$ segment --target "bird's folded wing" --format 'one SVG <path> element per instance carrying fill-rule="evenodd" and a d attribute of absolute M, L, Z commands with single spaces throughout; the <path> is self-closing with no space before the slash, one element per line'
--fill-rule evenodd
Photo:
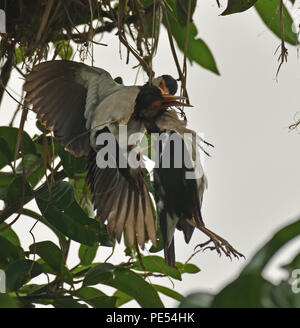
<path fill-rule="evenodd" d="M 194 220 L 202 226 L 201 206 L 203 194 L 206 184 L 206 179 L 200 161 L 199 148 L 197 144 L 197 136 L 195 132 L 186 127 L 186 122 L 179 119 L 175 111 L 167 111 L 156 120 L 156 125 L 161 132 L 165 133 L 165 137 L 160 141 L 161 145 L 159 149 L 159 163 L 158 167 L 154 169 L 154 175 L 155 197 L 158 205 L 157 212 L 164 241 L 165 258 L 168 265 L 174 266 L 175 258 L 173 239 L 175 228 L 183 231 L 186 243 L 190 241 L 194 228 L 187 221 L 187 219 Z M 163 161 L 170 164 L 168 168 L 164 168 Z M 179 153 L 182 158 L 177 158 Z"/>
<path fill-rule="evenodd" d="M 89 131 L 93 114 L 97 106 L 107 97 L 118 90 L 123 87 L 114 82 L 109 73 L 103 69 L 91 67 L 80 63 L 64 60 L 44 62 L 36 65 L 27 76 L 24 88 L 26 92 L 26 104 L 32 104 L 34 111 L 38 113 L 38 117 L 47 128 L 53 130 L 56 138 L 69 150 L 77 156 L 88 155 L 90 148 Z"/>

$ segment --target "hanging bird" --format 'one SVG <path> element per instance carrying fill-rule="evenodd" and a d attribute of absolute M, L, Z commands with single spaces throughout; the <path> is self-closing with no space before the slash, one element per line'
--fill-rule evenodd
<path fill-rule="evenodd" d="M 183 231 L 186 244 L 189 242 L 196 227 L 209 237 L 208 241 L 202 244 L 197 245 L 204 249 L 216 250 L 220 256 L 222 252 L 229 257 L 233 256 L 237 258 L 244 256 L 237 251 L 225 240 L 207 228 L 204 223 L 202 218 L 201 209 L 203 194 L 207 186 L 207 180 L 201 165 L 199 149 L 206 153 L 201 144 L 213 146 L 201 138 L 193 130 L 186 128 L 186 120 L 179 120 L 178 116 L 175 110 L 170 110 L 165 112 L 153 122 L 147 125 L 148 132 L 158 132 L 166 137 L 159 140 L 158 149 L 157 153 L 159 154 L 158 163 L 154 169 L 154 176 L 155 196 L 161 232 L 163 237 L 165 258 L 166 263 L 171 267 L 175 267 L 175 258 L 174 235 L 175 229 Z M 167 166 L 164 166 L 164 159 L 167 159 Z M 211 242 L 213 246 L 208 246 Z"/>
<path fill-rule="evenodd" d="M 107 71 L 80 63 L 65 61 L 51 61 L 38 64 L 28 75 L 23 89 L 27 92 L 25 100 L 27 104 L 32 104 L 37 116 L 46 127 L 53 131 L 55 137 L 65 148 L 76 156 L 88 155 L 88 169 L 87 180 L 90 186 L 97 215 L 107 226 L 108 232 L 120 242 L 123 230 L 126 244 L 131 248 L 138 245 L 143 248 L 147 238 L 156 246 L 156 230 L 152 202 L 149 191 L 144 181 L 143 168 L 128 165 L 130 151 L 139 144 L 145 132 L 167 133 L 168 139 L 174 135 L 178 137 L 180 146 L 189 162 L 198 151 L 198 146 L 192 143 L 192 149 L 188 149 L 183 134 L 188 133 L 195 137 L 196 133 L 185 126 L 185 122 L 179 119 L 175 111 L 168 109 L 173 106 L 187 106 L 180 97 L 173 96 L 177 90 L 177 82 L 170 75 L 163 75 L 142 86 L 125 86 L 116 83 Z M 223 239 L 206 228 L 202 220 L 201 211 L 202 196 L 206 185 L 206 179 L 202 171 L 196 178 L 186 180 L 185 176 L 188 171 L 195 172 L 195 168 L 189 165 L 179 169 L 175 165 L 174 154 L 177 150 L 173 147 L 170 158 L 170 168 L 157 168 L 154 172 L 157 208 L 164 244 L 166 263 L 175 267 L 174 241 L 173 237 L 175 229 L 183 230 L 186 242 L 189 242 L 195 226 L 211 238 L 205 245 L 212 241 L 214 246 L 209 247 L 227 255 L 242 256 Z M 158 156 L 159 162 L 163 160 L 166 148 L 162 145 Z M 119 138 L 121 127 L 127 125 L 127 136 Z M 135 135 L 140 133 L 134 144 L 128 145 L 131 136 Z M 98 157 L 102 152 L 106 155 L 101 157 L 99 162 Z M 135 158 L 139 161 L 141 156 L 137 153 Z M 103 162 L 116 165 L 103 166 Z M 108 146 L 113 142 L 113 149 Z"/>
<path fill-rule="evenodd" d="M 127 136 L 139 132 L 142 139 L 145 128 L 143 122 L 135 119 L 134 112 L 144 104 L 136 99 L 147 99 L 147 105 L 149 109 L 159 113 L 160 108 L 167 108 L 173 105 L 184 105 L 178 97 L 171 95 L 177 91 L 177 82 L 171 77 L 166 75 L 153 79 L 153 84 L 159 92 L 160 97 L 152 99 L 153 86 L 148 83 L 143 86 L 125 86 L 116 83 L 108 72 L 100 68 L 92 67 L 79 63 L 68 61 L 50 61 L 36 65 L 26 78 L 24 89 L 26 93 L 25 104 L 32 104 L 37 116 L 48 129 L 53 131 L 55 138 L 69 151 L 76 156 L 88 155 L 88 171 L 87 180 L 90 186 L 97 214 L 103 222 L 107 222 L 107 230 L 119 241 L 124 230 L 125 232 L 125 242 L 131 248 L 139 244 L 143 249 L 145 241 L 149 238 L 154 245 L 156 244 L 156 230 L 152 202 L 146 185 L 144 181 L 142 168 L 120 167 L 110 167 L 100 168 L 97 164 L 97 154 L 106 146 L 97 144 L 96 140 L 108 132 L 116 141 L 116 151 L 109 155 L 117 165 L 121 159 L 126 162 L 122 155 L 127 152 L 127 140 L 124 149 L 120 146 L 123 140 L 118 140 L 120 125 L 127 125 Z"/>
<path fill-rule="evenodd" d="M 147 106 L 139 106 L 135 114 L 139 119 L 143 121 L 148 133 L 158 133 L 159 139 L 158 147 L 154 147 L 158 155 L 156 166 L 154 169 L 154 182 L 155 196 L 159 221 L 164 244 L 165 261 L 170 267 L 175 267 L 175 257 L 174 236 L 175 228 L 183 232 L 186 243 L 188 244 L 196 227 L 209 237 L 208 241 L 197 246 L 206 249 L 216 250 L 220 256 L 222 252 L 229 257 L 233 256 L 238 258 L 244 256 L 237 251 L 225 240 L 207 228 L 203 221 L 201 213 L 202 198 L 207 185 L 207 180 L 202 168 L 200 160 L 199 148 L 206 152 L 202 147 L 201 143 L 211 146 L 213 146 L 199 137 L 193 130 L 186 128 L 186 120 L 180 120 L 175 110 L 171 110 L 161 109 L 158 116 L 152 111 L 148 111 Z M 139 96 L 145 103 L 145 98 L 140 92 Z M 167 165 L 164 166 L 164 160 L 167 160 Z M 159 138 L 162 134 L 166 138 Z M 208 246 L 211 242 L 213 246 Z M 158 94 L 160 90 L 156 90 Z"/>

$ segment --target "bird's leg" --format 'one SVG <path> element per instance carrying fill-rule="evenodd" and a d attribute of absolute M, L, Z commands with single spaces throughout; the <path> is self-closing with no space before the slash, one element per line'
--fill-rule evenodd
<path fill-rule="evenodd" d="M 237 258 L 242 257 L 246 258 L 245 257 L 245 256 L 237 251 L 225 240 L 207 228 L 203 225 L 197 225 L 197 228 L 207 235 L 210 239 L 206 242 L 198 245 L 194 248 L 200 247 L 202 248 L 204 247 L 203 251 L 207 249 L 214 250 L 216 250 L 219 255 L 221 256 L 222 252 L 227 256 L 228 256 L 230 259 L 232 255 Z M 212 246 L 207 246 L 211 241 L 214 245 Z"/>

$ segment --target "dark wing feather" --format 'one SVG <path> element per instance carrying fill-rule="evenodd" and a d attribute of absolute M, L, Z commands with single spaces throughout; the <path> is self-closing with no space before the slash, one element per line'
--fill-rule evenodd
<path fill-rule="evenodd" d="M 201 203 L 206 181 L 204 175 L 193 179 L 186 179 L 187 172 L 193 173 L 194 169 L 191 161 L 194 151 L 197 151 L 197 146 L 192 143 L 192 149 L 188 149 L 183 138 L 184 133 L 191 133 L 195 137 L 195 132 L 190 130 L 185 127 L 185 122 L 179 120 L 175 111 L 167 111 L 156 122 L 156 129 L 162 133 L 166 133 L 168 139 L 159 141 L 159 163 L 158 167 L 154 169 L 154 176 L 155 196 L 160 227 L 164 240 L 165 260 L 168 265 L 173 266 L 175 265 L 174 233 L 176 228 L 184 233 L 185 241 L 189 242 L 195 228 L 186 221 L 189 220 L 194 220 L 200 225 L 204 225 L 201 214 Z M 175 153 L 181 153 L 181 167 L 177 167 L 175 157 Z M 167 169 L 162 166 L 163 158 L 168 155 L 170 165 Z M 174 142 L 170 142 L 171 138 Z"/>
<path fill-rule="evenodd" d="M 166 263 L 171 266 L 174 266 L 175 260 L 175 254 L 173 236 L 176 228 L 183 231 L 186 242 L 189 242 L 193 232 L 194 228 L 184 220 L 189 219 L 196 218 L 196 220 L 202 222 L 200 207 L 200 202 L 196 180 L 192 179 L 186 179 L 186 173 L 189 169 L 185 167 L 184 156 L 182 159 L 182 168 L 177 168 L 175 165 L 174 153 L 176 150 L 174 145 L 182 147 L 182 156 L 187 152 L 184 142 L 180 136 L 176 134 L 177 138 L 175 143 L 169 142 L 170 150 L 168 154 L 170 158 L 170 167 L 166 168 L 162 167 L 162 159 L 165 155 L 164 150 L 167 147 L 161 147 L 160 156 L 160 162 L 158 167 L 154 169 L 154 183 L 156 194 L 156 200 L 159 205 L 157 210 L 164 242 L 165 255 Z M 173 141 L 175 132 L 171 132 L 169 136 L 173 135 Z"/>
<path fill-rule="evenodd" d="M 152 202 L 148 191 L 144 181 L 141 169 L 111 167 L 101 168 L 97 165 L 96 160 L 97 154 L 94 150 L 90 150 L 87 180 L 90 186 L 93 197 L 93 202 L 98 216 L 103 222 L 107 222 L 107 226 L 108 232 L 120 241 L 122 232 L 125 231 L 125 242 L 131 248 L 136 246 L 137 244 L 143 248 L 147 237 L 151 240 L 153 245 L 156 245 L 156 235 Z M 117 144 L 116 154 L 119 154 L 118 143 Z M 110 131 L 106 128 L 99 133 Z"/>
<path fill-rule="evenodd" d="M 51 61 L 38 64 L 33 69 L 27 76 L 24 86 L 26 93 L 26 104 L 33 104 L 33 110 L 38 113 L 38 117 L 47 128 L 54 131 L 54 136 L 70 151 L 77 156 L 88 155 L 90 148 L 90 126 L 86 118 L 94 112 L 97 106 L 104 98 L 116 91 L 119 87 L 112 79 L 108 72 L 99 68 L 95 68 L 79 63 L 61 60 L 63 61 Z"/>

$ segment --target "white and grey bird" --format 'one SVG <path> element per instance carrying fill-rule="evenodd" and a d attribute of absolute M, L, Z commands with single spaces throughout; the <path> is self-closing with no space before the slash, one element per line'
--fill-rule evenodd
<path fill-rule="evenodd" d="M 180 140 L 180 147 L 191 163 L 194 152 L 200 151 L 195 145 L 189 150 L 184 141 L 184 133 L 196 136 L 195 132 L 187 128 L 185 122 L 179 119 L 175 111 L 169 108 L 173 106 L 187 106 L 180 97 L 173 96 L 177 90 L 177 81 L 168 75 L 163 75 L 142 86 L 126 86 L 116 83 L 108 72 L 102 69 L 71 61 L 50 61 L 36 65 L 27 76 L 24 88 L 26 92 L 25 104 L 30 104 L 43 124 L 54 133 L 54 137 L 69 151 L 76 156 L 88 156 L 88 169 L 87 180 L 90 186 L 97 215 L 107 226 L 108 232 L 119 241 L 124 231 L 126 244 L 131 248 L 138 245 L 143 248 L 146 240 L 150 239 L 154 246 L 157 242 L 155 216 L 149 191 L 145 182 L 142 167 L 133 168 L 129 165 L 121 166 L 119 161 L 124 161 L 123 154 L 128 155 L 128 139 L 133 134 L 139 132 L 141 137 L 135 143 L 139 143 L 144 133 L 166 133 L 170 137 L 175 134 Z M 186 172 L 195 170 L 192 166 L 175 167 L 174 158 L 175 147 L 171 152 L 171 166 L 167 168 L 156 167 L 154 174 L 155 195 L 161 231 L 163 236 L 166 263 L 175 267 L 174 241 L 173 236 L 176 228 L 184 232 L 185 240 L 189 242 L 195 226 L 208 235 L 214 246 L 209 247 L 227 255 L 242 256 L 223 239 L 206 228 L 202 220 L 201 211 L 202 197 L 207 182 L 203 174 L 194 179 L 185 180 Z M 114 152 L 108 154 L 117 165 L 113 167 L 101 167 L 97 161 L 97 154 L 107 146 L 96 141 L 107 134 L 114 137 L 116 148 Z M 122 125 L 127 125 L 127 140 L 119 140 L 119 130 Z M 159 161 L 163 158 L 163 147 L 158 155 Z"/>

